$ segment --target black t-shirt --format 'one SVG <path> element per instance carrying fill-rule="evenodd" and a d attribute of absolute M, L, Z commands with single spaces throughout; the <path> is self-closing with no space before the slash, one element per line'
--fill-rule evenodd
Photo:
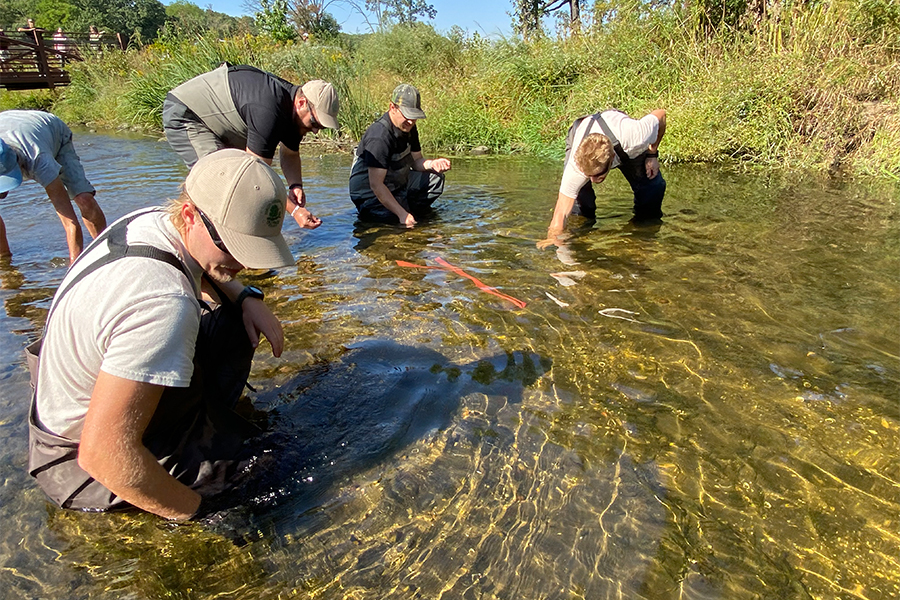
<path fill-rule="evenodd" d="M 273 158 L 279 142 L 292 151 L 297 151 L 302 137 L 293 119 L 293 102 L 298 86 L 271 74 L 249 66 L 241 65 L 228 67 L 228 78 L 233 101 L 241 117 L 248 127 L 247 140 L 247 149 L 260 156 L 269 159 Z"/>
<path fill-rule="evenodd" d="M 406 150 L 408 146 L 410 152 L 421 152 L 418 130 L 415 125 L 409 133 L 404 132 L 392 124 L 388 111 L 383 116 L 367 128 L 358 146 L 357 153 L 367 167 L 380 168 L 390 171 L 396 171 L 403 168 L 406 164 Z"/>

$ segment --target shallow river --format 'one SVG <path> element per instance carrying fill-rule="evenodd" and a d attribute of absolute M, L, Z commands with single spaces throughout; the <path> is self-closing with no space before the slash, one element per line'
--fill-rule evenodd
<path fill-rule="evenodd" d="M 598 189 L 598 222 L 580 225 L 565 248 L 538 250 L 555 200 L 560 164 L 515 158 L 457 158 L 435 217 L 413 230 L 359 226 L 346 192 L 348 156 L 313 156 L 303 161 L 310 206 L 325 222 L 315 232 L 284 226 L 297 268 L 251 274 L 285 323 L 287 351 L 277 360 L 263 344 L 253 367 L 251 397 L 278 448 L 260 457 L 261 476 L 234 493 L 235 505 L 201 524 L 176 525 L 133 512 L 99 516 L 55 509 L 26 474 L 28 379 L 20 350 L 39 335 L 51 294 L 65 272 L 64 232 L 39 186 L 27 183 L 0 204 L 15 257 L 0 272 L 0 598 L 324 598 L 328 599 L 893 598 L 900 596 L 900 233 L 897 184 L 847 184 L 693 166 L 664 169 L 669 185 L 662 225 L 634 228 L 627 185 L 617 173 Z M 77 133 L 76 145 L 109 220 L 173 196 L 186 171 L 164 142 Z M 397 260 L 435 268 L 441 258 L 526 306 L 484 292 L 457 272 L 399 266 Z"/>

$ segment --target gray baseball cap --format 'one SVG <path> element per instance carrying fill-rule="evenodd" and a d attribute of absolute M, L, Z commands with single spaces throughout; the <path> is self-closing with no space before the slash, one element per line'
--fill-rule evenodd
<path fill-rule="evenodd" d="M 421 108 L 420 94 L 417 88 L 409 84 L 400 84 L 394 90 L 391 97 L 391 102 L 398 106 L 404 117 L 414 120 L 425 119 L 426 115 Z"/>
<path fill-rule="evenodd" d="M 194 165 L 185 182 L 185 190 L 193 202 L 213 223 L 217 232 L 233 257 L 247 268 L 266 269 L 294 265 L 295 261 L 281 233 L 287 192 L 281 178 L 259 158 L 239 149 L 223 149 L 204 156 Z"/>
<path fill-rule="evenodd" d="M 13 148 L 0 138 L 0 193 L 5 193 L 18 187 L 22 182 L 23 178 L 21 170 L 18 164 L 18 160 L 17 155 Z"/>

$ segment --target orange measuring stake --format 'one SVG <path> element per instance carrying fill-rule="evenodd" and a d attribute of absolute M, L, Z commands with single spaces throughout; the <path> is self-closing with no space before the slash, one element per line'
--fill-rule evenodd
<path fill-rule="evenodd" d="M 396 262 L 398 266 L 412 268 L 438 269 L 452 272 L 470 280 L 481 290 L 499 297 L 512 303 L 519 308 L 524 308 L 527 303 L 497 291 L 496 289 L 485 284 L 476 278 L 468 274 L 460 268 L 453 265 L 438 256 L 435 260 L 441 266 L 437 267 L 425 265 L 419 265 L 405 261 L 397 260 Z"/>

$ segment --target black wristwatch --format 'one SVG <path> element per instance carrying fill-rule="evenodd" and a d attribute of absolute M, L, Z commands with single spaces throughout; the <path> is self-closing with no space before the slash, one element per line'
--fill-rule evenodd
<path fill-rule="evenodd" d="M 235 305 L 239 308 L 247 297 L 256 298 L 262 300 L 264 299 L 264 293 L 258 288 L 254 286 L 245 286 L 238 296 L 235 301 Z"/>

